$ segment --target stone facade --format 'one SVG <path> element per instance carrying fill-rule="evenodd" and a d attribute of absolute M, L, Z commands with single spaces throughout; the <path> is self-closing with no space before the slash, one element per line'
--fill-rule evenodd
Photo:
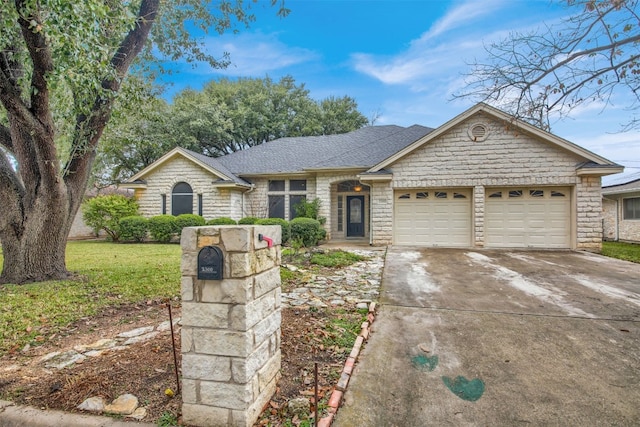
<path fill-rule="evenodd" d="M 389 244 L 393 242 L 391 226 L 393 222 L 393 191 L 401 189 L 442 188 L 473 188 L 473 226 L 474 246 L 480 247 L 484 246 L 484 204 L 486 187 L 517 187 L 566 186 L 574 189 L 572 204 L 575 210 L 573 223 L 572 238 L 574 249 L 599 250 L 602 235 L 600 177 L 577 176 L 576 167 L 581 160 L 577 156 L 527 134 L 521 133 L 488 115 L 479 113 L 453 127 L 447 132 L 393 163 L 387 169 L 393 173 L 392 185 L 375 183 L 373 191 L 373 241 L 377 244 Z M 487 126 L 488 136 L 484 141 L 473 141 L 469 136 L 469 126 L 480 121 Z"/>
<path fill-rule="evenodd" d="M 171 198 L 173 187 L 180 182 L 185 182 L 190 185 L 193 191 L 193 214 L 199 213 L 198 201 L 198 194 L 202 195 L 202 215 L 207 219 L 222 217 L 230 217 L 236 219 L 242 218 L 242 193 L 237 190 L 232 190 L 225 188 L 217 188 L 211 183 L 218 178 L 194 163 L 181 156 L 175 156 L 171 161 L 166 162 L 150 172 L 145 178 L 148 186 L 144 189 L 136 189 L 134 194 L 139 204 L 141 215 L 149 217 L 162 214 L 162 195 L 166 196 L 166 214 L 172 214 Z"/>
<path fill-rule="evenodd" d="M 640 220 L 636 219 L 625 219 L 623 210 L 624 208 L 624 199 L 631 198 L 640 198 L 640 191 L 617 194 L 606 194 L 602 200 L 603 206 L 603 216 L 604 238 L 606 240 L 629 242 L 636 243 L 640 242 Z"/>
<path fill-rule="evenodd" d="M 257 419 L 263 407 L 274 394 L 281 364 L 280 338 L 281 309 L 280 258 L 281 229 L 277 226 L 211 226 L 184 228 L 181 240 L 182 251 L 182 350 L 183 419 L 186 424 L 200 426 L 251 426 Z M 223 280 L 199 280 L 197 274 L 197 261 L 199 249 L 213 245 L 220 247 L 224 257 Z M 259 241 L 259 234 L 272 238 L 274 246 L 269 248 L 266 241 Z"/>

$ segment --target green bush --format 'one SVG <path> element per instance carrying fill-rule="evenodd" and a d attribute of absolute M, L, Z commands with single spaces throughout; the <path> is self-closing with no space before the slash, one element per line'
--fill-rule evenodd
<path fill-rule="evenodd" d="M 315 200 L 309 201 L 303 199 L 293 206 L 296 218 L 300 217 L 316 219 L 322 224 L 326 223 L 326 218 L 319 216 L 319 212 L 321 204 L 321 200 L 318 198 L 313 199 Z"/>
<path fill-rule="evenodd" d="M 300 240 L 304 246 L 308 247 L 311 246 L 316 246 L 318 242 L 326 237 L 326 232 L 322 227 L 319 221 L 314 219 L 301 217 L 299 218 L 295 218 L 290 222 L 291 230 L 291 240 Z"/>
<path fill-rule="evenodd" d="M 228 217 L 218 217 L 220 218 L 215 218 L 210 220 L 206 222 L 206 225 L 237 225 L 237 221 L 234 220 Z"/>
<path fill-rule="evenodd" d="M 256 222 L 260 220 L 260 218 L 254 217 L 247 217 L 240 219 L 238 222 L 238 224 L 243 225 L 252 225 L 258 223 Z"/>
<path fill-rule="evenodd" d="M 204 226 L 206 222 L 202 216 L 194 214 L 181 214 L 176 217 L 176 223 L 179 233 L 183 228 L 187 227 L 200 226 Z"/>
<path fill-rule="evenodd" d="M 289 222 L 283 219 L 279 218 L 268 218 L 264 219 L 260 219 L 255 223 L 258 225 L 280 225 L 282 234 L 282 243 L 283 245 L 289 242 L 291 235 L 291 228 Z"/>
<path fill-rule="evenodd" d="M 132 216 L 127 216 L 119 220 L 120 232 L 120 239 L 127 241 L 143 242 L 146 236 L 148 229 L 148 220 L 141 216 L 136 215 Z"/>
<path fill-rule="evenodd" d="M 96 233 L 103 229 L 106 232 L 111 240 L 115 242 L 119 240 L 121 232 L 119 222 L 124 217 L 135 215 L 138 213 L 138 205 L 135 199 L 117 194 L 112 194 L 93 197 L 83 203 L 82 208 L 84 223 L 93 228 Z"/>
<path fill-rule="evenodd" d="M 154 240 L 165 243 L 170 242 L 171 238 L 178 233 L 179 230 L 177 224 L 176 217 L 172 215 L 159 215 L 150 218 L 148 224 L 150 234 Z"/>

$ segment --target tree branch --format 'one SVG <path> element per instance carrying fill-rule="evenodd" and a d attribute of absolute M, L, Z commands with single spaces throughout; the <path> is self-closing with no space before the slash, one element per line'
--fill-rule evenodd
<path fill-rule="evenodd" d="M 138 14 L 138 18 L 134 27 L 129 31 L 111 60 L 111 64 L 117 77 L 107 78 L 102 82 L 102 87 L 107 93 L 98 94 L 91 111 L 89 115 L 80 115 L 76 122 L 76 132 L 72 145 L 72 154 L 68 163 L 65 167 L 64 179 L 68 183 L 73 185 L 75 193 L 83 191 L 89 176 L 91 166 L 96 155 L 95 150 L 101 135 L 109 118 L 114 101 L 114 96 L 118 91 L 129 68 L 144 46 L 159 10 L 161 0 L 142 0 Z"/>
<path fill-rule="evenodd" d="M 4 147 L 7 151 L 12 152 L 13 152 L 13 144 L 12 140 L 11 133 L 8 127 L 5 126 L 0 124 L 0 146 Z"/>

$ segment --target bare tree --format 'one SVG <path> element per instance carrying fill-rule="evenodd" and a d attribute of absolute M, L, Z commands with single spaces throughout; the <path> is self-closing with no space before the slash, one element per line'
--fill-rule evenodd
<path fill-rule="evenodd" d="M 468 85 L 453 98 L 471 98 L 498 106 L 519 118 L 548 130 L 550 126 L 550 115 L 555 113 L 560 117 L 566 117 L 575 108 L 595 102 L 601 103 L 603 108 L 622 105 L 629 111 L 629 116 L 622 124 L 625 129 L 640 128 L 640 120 L 636 114 L 640 101 L 640 20 L 637 9 L 638 0 L 568 0 L 567 6 L 576 12 L 556 25 L 546 25 L 536 31 L 527 34 L 513 33 L 506 39 L 487 48 L 488 57 L 486 61 L 472 63 L 470 72 L 466 76 Z"/>

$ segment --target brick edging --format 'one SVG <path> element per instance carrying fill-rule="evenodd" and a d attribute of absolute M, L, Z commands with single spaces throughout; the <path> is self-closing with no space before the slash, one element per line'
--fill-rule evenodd
<path fill-rule="evenodd" d="M 369 306 L 367 317 L 367 321 L 362 323 L 361 330 L 346 361 L 339 380 L 330 397 L 328 403 L 328 409 L 329 415 L 320 419 L 317 423 L 317 427 L 329 427 L 332 423 L 335 416 L 342 402 L 343 395 L 351 378 L 353 368 L 361 351 L 363 343 L 367 341 L 371 330 L 371 327 L 375 319 L 376 302 L 371 302 Z"/>

